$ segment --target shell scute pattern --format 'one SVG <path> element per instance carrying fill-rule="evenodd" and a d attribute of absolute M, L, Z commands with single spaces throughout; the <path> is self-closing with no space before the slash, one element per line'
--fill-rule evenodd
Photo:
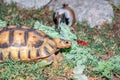
<path fill-rule="evenodd" d="M 54 56 L 51 55 L 55 55 L 56 51 L 57 52 L 59 48 L 68 48 L 72 45 L 71 42 L 71 41 L 65 40 L 61 40 L 63 39 L 58 38 L 54 39 L 49 36 L 43 32 L 39 30 L 33 29 L 29 27 L 23 26 L 19 27 L 11 25 L 11 26 L 6 27 L 2 28 L 0 28 L 0 62 L 2 62 L 7 59 L 5 58 L 23 61 L 28 61 L 26 62 L 33 61 L 38 61 L 43 59 L 47 59 L 47 61 L 50 56 L 50 59 L 55 59 L 52 61 L 55 61 L 56 60 Z M 65 41 L 68 41 L 67 42 L 66 44 Z M 63 41 L 64 41 L 65 42 L 61 42 Z"/>
<path fill-rule="evenodd" d="M 0 56 L 2 60 L 6 57 L 16 59 L 25 60 L 29 60 L 27 61 L 34 59 L 38 57 L 40 58 L 41 57 L 46 57 L 51 55 L 55 50 L 51 51 L 51 49 L 53 48 L 49 47 L 45 49 L 44 50 L 46 44 L 48 47 L 47 42 L 48 40 L 52 42 L 50 43 L 54 43 L 54 47 L 56 46 L 54 42 L 53 41 L 46 38 L 44 37 L 48 36 L 43 32 L 38 30 L 35 30 L 25 26 L 20 27 L 14 26 L 9 26 L 1 29 L 0 30 Z M 48 55 L 48 53 L 44 54 L 45 52 L 46 49 L 46 52 L 48 52 L 48 49 L 50 51 Z M 41 52 L 43 53 L 40 53 Z"/>

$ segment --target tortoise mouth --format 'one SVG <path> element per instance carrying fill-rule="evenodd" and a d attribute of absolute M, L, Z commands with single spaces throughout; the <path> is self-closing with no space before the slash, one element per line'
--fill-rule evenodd
<path fill-rule="evenodd" d="M 71 48 L 71 45 L 67 46 L 64 48 Z"/>

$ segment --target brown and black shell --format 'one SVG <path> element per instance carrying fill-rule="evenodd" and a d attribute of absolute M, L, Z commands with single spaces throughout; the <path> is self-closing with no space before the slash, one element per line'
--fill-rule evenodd
<path fill-rule="evenodd" d="M 53 38 L 50 37 L 43 32 L 39 30 L 28 28 L 30 27 L 22 26 L 20 27 L 16 26 L 12 26 L 12 25 L 7 27 L 1 28 L 0 29 L 0 62 L 4 61 L 5 60 L 7 59 L 5 58 L 18 60 L 25 61 L 31 61 L 39 59 L 42 59 L 48 57 L 57 51 L 57 47 L 55 42 L 54 42 Z"/>

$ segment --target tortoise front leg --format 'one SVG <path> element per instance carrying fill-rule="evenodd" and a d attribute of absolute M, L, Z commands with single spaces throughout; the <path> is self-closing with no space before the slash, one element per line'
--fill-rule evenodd
<path fill-rule="evenodd" d="M 64 59 L 63 55 L 59 52 L 56 52 L 56 53 L 52 55 L 53 61 L 53 67 L 56 69 L 60 68 L 59 67 L 58 61 L 59 62 L 64 60 Z"/>
<path fill-rule="evenodd" d="M 54 54 L 50 57 L 53 57 L 53 64 L 52 65 L 54 69 L 58 69 L 59 67 L 59 66 L 56 55 Z"/>
<path fill-rule="evenodd" d="M 44 59 L 49 61 L 52 62 L 52 66 L 54 69 L 58 69 L 59 67 L 58 61 L 59 62 L 64 60 L 64 59 L 63 55 L 59 52 L 55 52 L 57 53 L 53 54 L 50 56 Z"/>

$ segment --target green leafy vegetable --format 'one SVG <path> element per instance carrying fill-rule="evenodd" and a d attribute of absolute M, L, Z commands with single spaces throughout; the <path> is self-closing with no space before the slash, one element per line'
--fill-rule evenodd
<path fill-rule="evenodd" d="M 4 27 L 8 24 L 6 23 L 8 22 L 0 20 L 0 27 Z"/>

